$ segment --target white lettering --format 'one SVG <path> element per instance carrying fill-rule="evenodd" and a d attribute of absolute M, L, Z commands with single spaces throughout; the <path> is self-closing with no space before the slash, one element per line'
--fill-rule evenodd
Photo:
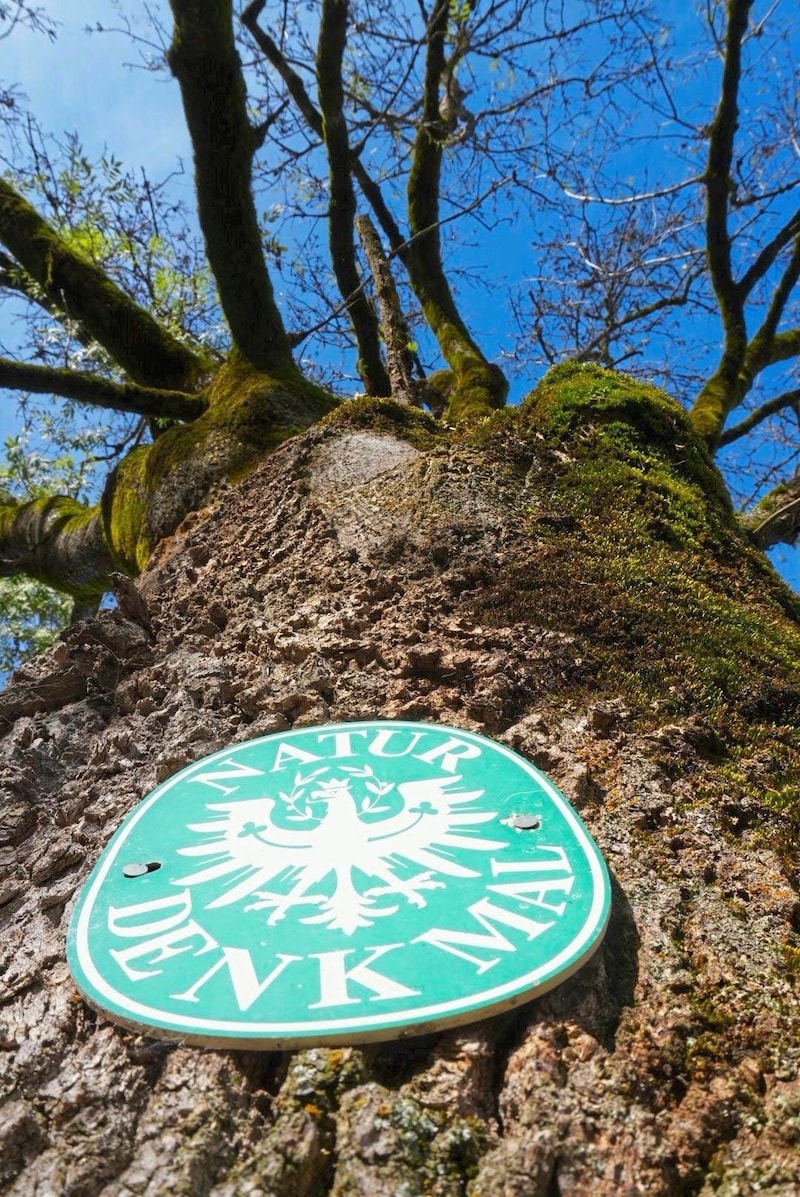
<path fill-rule="evenodd" d="M 212 772 L 201 773 L 192 778 L 193 782 L 210 786 L 227 796 L 235 791 L 239 786 L 226 786 L 218 783 L 224 780 L 240 780 L 246 777 L 263 776 L 265 771 L 247 766 L 231 759 L 220 762 L 227 767 L 222 770 L 216 770 Z"/>
<path fill-rule="evenodd" d="M 249 1009 L 257 999 L 263 995 L 291 963 L 300 961 L 302 957 L 277 953 L 278 963 L 262 982 L 258 980 L 249 950 L 240 948 L 222 947 L 223 956 L 193 985 L 183 992 L 170 995 L 176 1000 L 198 1002 L 197 992 L 222 968 L 227 967 L 239 1009 L 244 1012 Z"/>
<path fill-rule="evenodd" d="M 369 746 L 369 753 L 384 758 L 392 758 L 404 756 L 412 752 L 421 739 L 424 733 L 418 732 L 412 733 L 410 742 L 399 752 L 390 752 L 386 751 L 392 738 L 402 733 L 395 729 L 381 730 L 375 737 Z"/>
<path fill-rule="evenodd" d="M 414 943 L 424 942 L 463 959 L 475 965 L 480 975 L 499 962 L 499 956 L 486 960 L 472 954 L 464 949 L 469 947 L 489 951 L 515 952 L 516 948 L 492 923 L 499 923 L 524 933 L 529 942 L 553 926 L 552 922 L 542 923 L 492 905 L 489 898 L 483 898 L 468 908 L 467 913 L 477 920 L 485 929 L 485 933 L 453 931 L 435 927 L 415 939 Z"/>
<path fill-rule="evenodd" d="M 321 760 L 320 756 L 311 753 L 290 744 L 281 743 L 278 749 L 275 762 L 271 772 L 281 771 L 290 765 L 305 764 Z"/>
<path fill-rule="evenodd" d="M 159 964 L 171 957 L 190 952 L 195 956 L 201 955 L 218 946 L 216 941 L 193 919 L 187 923 L 169 932 L 119 950 L 112 949 L 110 953 L 130 979 L 136 981 L 162 973 L 164 969 L 156 968 L 137 969 L 130 966 L 130 961 L 139 958 L 147 958 L 150 965 Z M 196 937 L 200 939 L 200 947 L 191 941 Z"/>
<path fill-rule="evenodd" d="M 121 937 L 152 937 L 178 926 L 186 920 L 191 911 L 191 893 L 186 889 L 177 894 L 159 899 L 121 907 L 109 907 L 107 924 L 110 932 Z M 172 914 L 159 920 L 129 925 L 122 920 L 132 919 L 139 915 L 148 915 L 157 911 L 164 911 L 175 907 L 179 908 Z"/>
<path fill-rule="evenodd" d="M 459 765 L 459 760 L 474 758 L 481 756 L 481 750 L 478 746 L 451 736 L 446 741 L 423 753 L 415 754 L 414 758 L 431 764 L 442 756 L 441 767 L 448 772 L 454 774 Z"/>
<path fill-rule="evenodd" d="M 537 845 L 537 851 L 553 853 L 557 859 L 514 861 L 499 861 L 492 858 L 491 863 L 492 872 L 495 877 L 512 872 L 564 872 L 571 875 L 572 870 L 562 846 Z"/>
<path fill-rule="evenodd" d="M 313 954 L 319 960 L 320 978 L 320 1000 L 308 1007 L 314 1009 L 358 1003 L 364 999 L 350 996 L 347 982 L 351 980 L 372 992 L 371 1001 L 417 996 L 420 991 L 409 988 L 370 967 L 380 956 L 405 945 L 401 944 L 389 944 L 370 949 L 367 958 L 349 969 L 346 965 L 346 958 L 354 953 L 352 949 Z"/>
<path fill-rule="evenodd" d="M 335 744 L 335 750 L 334 755 L 337 757 L 349 757 L 356 754 L 351 744 L 351 737 L 356 736 L 364 737 L 367 734 L 365 730 L 346 730 L 326 733 L 318 736 L 318 742 L 321 744 L 323 740 L 333 739 Z"/>
<path fill-rule="evenodd" d="M 574 875 L 567 878 L 522 882 L 488 886 L 489 890 L 500 895 L 513 898 L 522 903 L 540 908 L 562 916 L 566 907 L 565 901 L 554 905 L 547 902 L 544 896 L 554 892 L 558 892 L 568 895 L 571 891 L 574 881 Z"/>

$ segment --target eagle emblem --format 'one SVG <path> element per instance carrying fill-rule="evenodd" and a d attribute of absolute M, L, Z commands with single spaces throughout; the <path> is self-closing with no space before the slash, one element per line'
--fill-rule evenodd
<path fill-rule="evenodd" d="M 187 827 L 203 841 L 179 849 L 181 856 L 205 858 L 201 867 L 174 882 L 186 886 L 214 885 L 219 892 L 206 903 L 207 910 L 242 903 L 245 911 L 263 912 L 270 927 L 292 914 L 301 921 L 348 935 L 398 911 L 402 903 L 424 908 L 426 891 L 446 887 L 446 878 L 478 877 L 480 873 L 454 860 L 456 850 L 489 851 L 505 848 L 506 842 L 482 837 L 474 828 L 497 818 L 497 812 L 473 809 L 485 791 L 460 789 L 461 775 L 393 783 L 380 779 L 368 763 L 357 767 L 329 766 L 295 774 L 292 788 L 275 795 L 213 803 L 206 806 L 213 818 Z"/>

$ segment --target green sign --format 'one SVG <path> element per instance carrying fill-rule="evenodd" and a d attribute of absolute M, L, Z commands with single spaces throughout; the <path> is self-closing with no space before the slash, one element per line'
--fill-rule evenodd
<path fill-rule="evenodd" d="M 203 759 L 162 784 L 133 811 L 104 850 L 81 895 L 69 929 L 68 956 L 73 976 L 86 998 L 116 1021 L 202 1044 L 269 1048 L 394 1038 L 467 1022 L 527 1000 L 572 974 L 595 951 L 607 923 L 610 895 L 606 866 L 586 829 L 563 795 L 538 770 L 504 746 L 467 732 L 430 724 L 374 721 L 297 730 L 239 744 Z"/>

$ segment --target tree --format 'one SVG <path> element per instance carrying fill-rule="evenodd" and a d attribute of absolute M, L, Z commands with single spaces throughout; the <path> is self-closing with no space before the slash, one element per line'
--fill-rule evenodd
<path fill-rule="evenodd" d="M 364 1194 L 728 1193 L 793 1191 L 797 1168 L 798 769 L 798 607 L 760 552 L 781 521 L 759 517 L 755 536 L 737 518 L 711 456 L 733 404 L 735 333 L 746 291 L 724 247 L 740 54 L 752 5 L 729 0 L 723 40 L 723 83 L 703 173 L 710 272 L 729 341 L 690 414 L 657 388 L 586 361 L 557 365 L 518 408 L 504 408 L 505 380 L 468 330 L 443 266 L 439 180 L 447 154 L 471 150 L 481 119 L 465 97 L 470 59 L 508 42 L 546 54 L 566 39 L 563 13 L 517 3 L 399 10 L 323 2 L 315 63 L 288 50 L 288 34 L 309 40 L 305 16 L 265 33 L 262 4 L 249 4 L 243 23 L 277 93 L 260 124 L 253 125 L 229 4 L 174 0 L 169 65 L 180 86 L 194 150 L 200 230 L 231 343 L 205 343 L 159 309 L 136 234 L 121 254 L 113 226 L 92 246 L 84 220 L 47 219 L 10 178 L 0 183 L 0 232 L 8 287 L 24 294 L 93 353 L 94 368 L 4 359 L 4 385 L 134 415 L 151 433 L 124 447 L 96 508 L 62 495 L 0 506 L 3 569 L 52 582 L 84 604 L 114 584 L 120 605 L 73 624 L 52 649 L 20 668 L 0 701 L 0 754 L 8 797 L 3 846 L 3 1180 L 10 1192 Z M 579 974 L 541 999 L 481 1024 L 400 1044 L 265 1056 L 158 1044 L 100 1019 L 74 995 L 63 961 L 64 924 L 75 890 L 116 822 L 159 780 L 215 748 L 285 727 L 368 716 L 438 720 L 502 738 L 548 771 L 582 810 L 615 875 L 615 904 L 605 944 Z M 358 351 L 364 396 L 345 403 L 300 371 L 272 284 L 253 195 L 254 156 L 273 137 L 289 162 L 302 131 L 327 164 L 331 272 Z M 769 355 L 779 353 L 795 252 L 792 231 L 754 250 L 780 272 L 767 308 Z M 421 379 L 398 318 L 412 293 L 449 370 Z M 351 71 L 350 47 L 378 36 L 409 72 L 377 71 L 374 95 Z M 356 193 L 372 211 L 382 248 L 364 224 L 381 320 L 355 248 Z M 387 180 L 372 178 L 364 156 L 374 125 L 398 138 Z M 570 30 L 577 36 L 637 15 L 593 4 Z M 612 91 L 632 76 L 604 61 L 579 79 Z M 404 228 L 391 208 L 402 163 L 409 166 Z M 512 109 L 519 119 L 542 93 L 525 84 Z M 755 351 L 740 335 L 736 385 Z M 409 290 L 383 271 L 387 247 Z M 467 165 L 481 176 L 480 145 Z"/>

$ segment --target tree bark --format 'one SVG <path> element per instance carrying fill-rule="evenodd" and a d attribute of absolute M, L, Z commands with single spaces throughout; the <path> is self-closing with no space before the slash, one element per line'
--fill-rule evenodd
<path fill-rule="evenodd" d="M 800 680 L 797 604 L 738 527 L 718 476 L 680 408 L 658 392 L 592 366 L 571 366 L 550 375 L 519 412 L 500 412 L 470 432 L 441 432 L 420 412 L 384 401 L 356 400 L 292 441 L 160 547 L 138 584 L 148 619 L 108 611 L 70 629 L 53 649 L 19 671 L 0 700 L 0 767 L 6 792 L 0 889 L 3 1113 L 0 1134 L 0 1185 L 12 1195 L 268 1194 L 283 1197 L 407 1194 L 411 1197 L 607 1197 L 795 1193 L 800 1144 L 797 873 Z M 546 995 L 502 1016 L 404 1043 L 281 1054 L 202 1050 L 117 1028 L 88 1008 L 74 991 L 64 961 L 64 930 L 76 892 L 119 821 L 161 780 L 214 749 L 292 726 L 362 718 L 410 718 L 470 728 L 509 744 L 546 771 L 575 803 L 604 853 L 615 883 L 612 918 L 603 946 L 579 972 Z"/>

